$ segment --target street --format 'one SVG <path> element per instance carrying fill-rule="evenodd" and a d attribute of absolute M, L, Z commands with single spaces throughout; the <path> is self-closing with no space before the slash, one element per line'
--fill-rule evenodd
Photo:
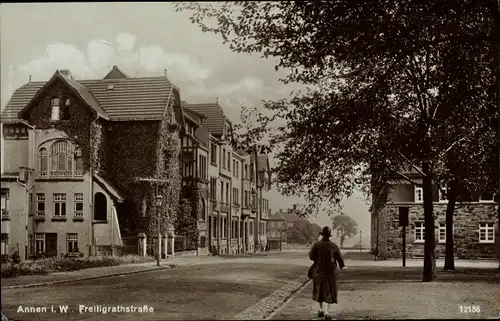
<path fill-rule="evenodd" d="M 15 320 L 111 320 L 115 318 L 122 320 L 179 320 L 212 319 L 314 319 L 317 311 L 317 304 L 311 300 L 311 282 L 284 304 L 285 298 L 275 307 L 267 299 L 281 289 L 301 286 L 296 281 L 299 276 L 303 278 L 310 263 L 307 257 L 307 251 L 292 251 L 245 257 L 227 257 L 203 262 L 206 258 L 199 258 L 199 264 L 149 272 L 35 288 L 2 289 L 2 311 Z M 356 256 L 346 253 L 347 270 L 339 271 L 340 286 L 339 304 L 332 308 L 332 316 L 337 319 L 423 318 L 429 317 L 446 318 L 486 318 L 496 316 L 500 303 L 500 293 L 495 262 L 457 262 L 457 272 L 439 272 L 437 281 L 433 283 L 420 283 L 421 273 L 420 260 L 410 260 L 408 267 L 402 268 L 396 260 L 374 262 L 356 258 Z M 459 313 L 460 306 L 480 306 L 480 313 Z M 47 308 L 47 312 L 31 313 L 17 312 L 20 308 Z M 104 311 L 108 307 L 131 307 L 137 310 L 121 312 Z M 68 307 L 68 313 L 59 313 L 59 307 Z M 55 312 L 50 312 L 53 305 Z"/>

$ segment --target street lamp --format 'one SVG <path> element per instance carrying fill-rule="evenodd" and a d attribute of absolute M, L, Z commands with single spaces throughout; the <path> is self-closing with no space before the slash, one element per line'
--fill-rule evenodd
<path fill-rule="evenodd" d="M 156 208 L 157 228 L 157 234 L 158 239 L 157 241 L 158 245 L 157 260 L 157 266 L 160 266 L 161 252 L 161 238 L 160 219 L 160 209 L 162 206 L 163 195 L 157 195 L 156 198 Z"/>

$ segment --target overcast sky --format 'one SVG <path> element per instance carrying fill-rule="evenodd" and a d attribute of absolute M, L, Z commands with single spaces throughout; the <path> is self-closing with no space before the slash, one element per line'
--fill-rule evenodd
<path fill-rule="evenodd" d="M 28 4 L 4 4 L 0 5 L 1 69 L 1 104 L 3 109 L 14 90 L 26 83 L 31 75 L 33 81 L 44 81 L 49 79 L 57 69 L 69 69 L 76 79 L 102 78 L 115 64 L 130 76 L 162 76 L 166 68 L 169 79 L 180 88 L 182 99 L 191 102 L 216 102 L 217 96 L 225 112 L 233 121 L 238 121 L 241 105 L 258 105 L 261 99 L 271 99 L 284 97 L 291 90 L 277 80 L 283 75 L 274 71 L 274 61 L 248 55 L 232 53 L 217 36 L 201 32 L 197 26 L 190 23 L 187 13 L 176 13 L 171 3 L 50 3 Z M 357 195 L 344 201 L 346 213 L 355 219 L 365 235 L 369 236 L 370 216 L 362 195 Z M 270 201 L 272 209 L 287 208 L 297 200 L 284 197 L 274 190 Z M 330 220 L 325 214 L 311 220 L 321 225 L 330 225 Z"/>

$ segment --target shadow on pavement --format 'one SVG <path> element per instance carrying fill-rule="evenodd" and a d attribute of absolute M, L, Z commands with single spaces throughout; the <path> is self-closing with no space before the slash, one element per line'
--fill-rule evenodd
<path fill-rule="evenodd" d="M 339 271 L 339 281 L 351 282 L 355 281 L 370 282 L 375 282 L 379 283 L 384 281 L 391 282 L 399 281 L 404 282 L 421 282 L 422 278 L 422 268 L 414 267 L 353 267 L 346 270 Z M 446 271 L 438 269 L 437 274 L 436 281 L 441 282 L 491 282 L 498 283 L 499 281 L 497 268 L 490 269 L 484 268 L 463 268 L 453 271 Z"/>

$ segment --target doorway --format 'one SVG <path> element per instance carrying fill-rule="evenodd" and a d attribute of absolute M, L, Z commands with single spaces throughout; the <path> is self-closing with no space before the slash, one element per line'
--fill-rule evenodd
<path fill-rule="evenodd" d="M 52 257 L 57 256 L 57 233 L 46 233 L 46 252 L 47 256 Z"/>

